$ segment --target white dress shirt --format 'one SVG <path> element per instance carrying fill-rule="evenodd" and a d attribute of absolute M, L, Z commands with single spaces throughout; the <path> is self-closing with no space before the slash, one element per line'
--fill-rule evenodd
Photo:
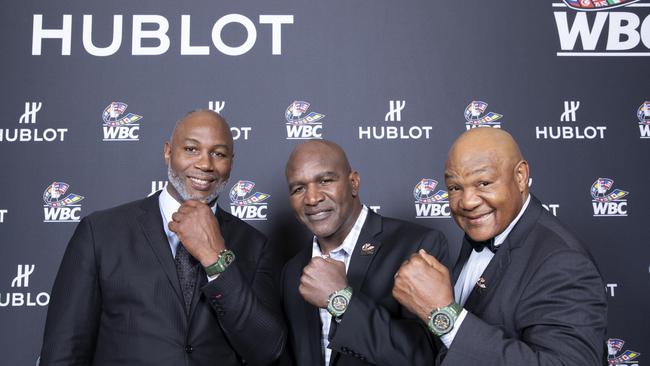
<path fill-rule="evenodd" d="M 458 304 L 463 307 L 475 285 L 491 261 L 495 254 L 486 247 L 480 252 L 473 250 L 467 262 L 464 266 L 454 287 L 455 299 Z M 494 238 L 494 245 L 497 247 L 503 243 L 526 209 L 530 201 L 530 195 L 528 195 L 526 201 L 516 217 L 505 230 Z M 450 332 L 440 337 L 445 346 L 449 349 L 456 334 L 467 314 L 467 310 L 463 308 Z"/>
<path fill-rule="evenodd" d="M 167 188 L 164 188 L 159 196 L 159 206 L 164 225 L 163 226 L 169 243 L 173 259 L 176 255 L 176 251 L 180 241 L 177 235 L 169 229 L 168 225 L 172 220 L 172 215 L 180 208 L 181 204 L 168 192 Z M 214 204 L 211 208 L 212 212 L 216 213 L 216 199 Z M 214 276 L 208 276 L 208 281 L 218 278 L 218 274 Z"/>
<path fill-rule="evenodd" d="M 365 222 L 368 212 L 368 208 L 364 205 L 356 221 L 351 230 L 342 243 L 335 249 L 329 252 L 329 257 L 335 260 L 345 262 L 346 274 L 348 270 L 351 256 L 352 255 L 362 228 Z M 319 311 L 322 327 L 321 338 L 321 344 L 324 360 L 324 365 L 329 365 L 332 350 L 328 348 L 329 342 L 328 337 L 330 329 L 332 317 L 326 308 L 320 308 Z M 312 257 L 323 256 L 321 249 L 315 236 L 313 238 Z"/>

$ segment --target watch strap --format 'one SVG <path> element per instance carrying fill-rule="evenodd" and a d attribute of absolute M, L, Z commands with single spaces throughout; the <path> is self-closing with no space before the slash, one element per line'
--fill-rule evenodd
<path fill-rule="evenodd" d="M 224 272 L 227 267 L 235 260 L 235 254 L 231 250 L 225 249 L 219 253 L 219 257 L 217 258 L 216 262 L 204 268 L 207 275 L 211 277 Z"/>

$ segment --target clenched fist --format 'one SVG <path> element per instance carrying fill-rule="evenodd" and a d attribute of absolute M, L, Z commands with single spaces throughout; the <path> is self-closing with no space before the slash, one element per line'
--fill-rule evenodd
<path fill-rule="evenodd" d="M 420 249 L 421 250 L 414 254 L 408 260 L 404 262 L 396 274 L 394 285 L 392 292 L 394 298 L 411 312 L 419 317 L 426 323 L 432 310 L 449 305 L 454 299 L 449 273 L 448 269 L 434 257 L 426 253 L 424 250 Z"/>
<path fill-rule="evenodd" d="M 220 252 L 225 249 L 225 243 L 223 238 L 216 218 L 209 206 L 203 202 L 195 200 L 186 200 L 181 205 L 177 212 L 172 215 L 172 220 L 168 226 L 171 231 L 177 234 L 180 240 L 187 251 L 205 267 L 209 266 L 217 261 Z"/>
<path fill-rule="evenodd" d="M 331 259 L 332 258 L 313 257 L 306 267 L 304 267 L 300 282 L 299 291 L 305 300 L 315 306 L 321 308 L 327 308 L 329 295 L 336 291 L 348 286 L 347 281 L 345 267 L 345 263 Z"/>

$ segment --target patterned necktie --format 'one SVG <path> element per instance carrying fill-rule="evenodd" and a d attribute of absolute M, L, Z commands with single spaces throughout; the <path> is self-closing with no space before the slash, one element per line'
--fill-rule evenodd
<path fill-rule="evenodd" d="M 186 307 L 186 311 L 189 313 L 191 303 L 196 282 L 198 267 L 198 261 L 186 250 L 181 242 L 179 242 L 176 252 L 175 261 L 176 268 L 180 283 Z"/>

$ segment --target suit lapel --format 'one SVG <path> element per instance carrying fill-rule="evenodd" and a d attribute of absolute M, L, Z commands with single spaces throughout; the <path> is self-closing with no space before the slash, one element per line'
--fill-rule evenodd
<path fill-rule="evenodd" d="M 183 304 L 183 298 L 173 257 L 170 248 L 168 240 L 163 227 L 163 222 L 158 203 L 158 198 L 160 193 L 147 197 L 143 202 L 141 206 L 143 213 L 138 216 L 137 220 L 153 252 L 157 258 L 163 270 L 175 292 L 180 303 Z"/>
<path fill-rule="evenodd" d="M 475 284 L 474 288 L 470 294 L 464 307 L 468 310 L 476 314 L 480 314 L 488 303 L 490 296 L 494 293 L 502 278 L 511 260 L 511 252 L 524 244 L 527 237 L 530 231 L 537 221 L 540 215 L 542 209 L 541 204 L 535 197 L 531 195 L 531 199 L 526 210 L 500 247 L 481 276 L 481 278 L 484 282 L 480 284 Z"/>
<path fill-rule="evenodd" d="M 382 230 L 382 220 L 380 216 L 369 210 L 368 215 L 361 231 L 350 260 L 347 275 L 348 283 L 353 289 L 357 290 L 361 289 L 370 265 L 380 250 L 382 244 L 376 237 Z"/>
<path fill-rule="evenodd" d="M 297 323 L 303 328 L 296 333 L 306 335 L 307 349 L 307 360 L 296 360 L 300 364 L 305 361 L 311 365 L 322 365 L 323 358 L 320 340 L 322 331 L 319 309 L 305 301 L 298 291 L 302 270 L 310 262 L 312 252 L 311 245 L 301 253 L 300 266 L 296 268 L 297 273 L 294 273 L 291 278 L 295 281 L 291 288 L 292 293 L 291 298 L 298 302 L 299 313 L 297 319 L 303 319 Z M 300 350 L 293 350 L 298 354 L 305 354 Z M 298 340 L 297 345 L 304 344 Z"/>

